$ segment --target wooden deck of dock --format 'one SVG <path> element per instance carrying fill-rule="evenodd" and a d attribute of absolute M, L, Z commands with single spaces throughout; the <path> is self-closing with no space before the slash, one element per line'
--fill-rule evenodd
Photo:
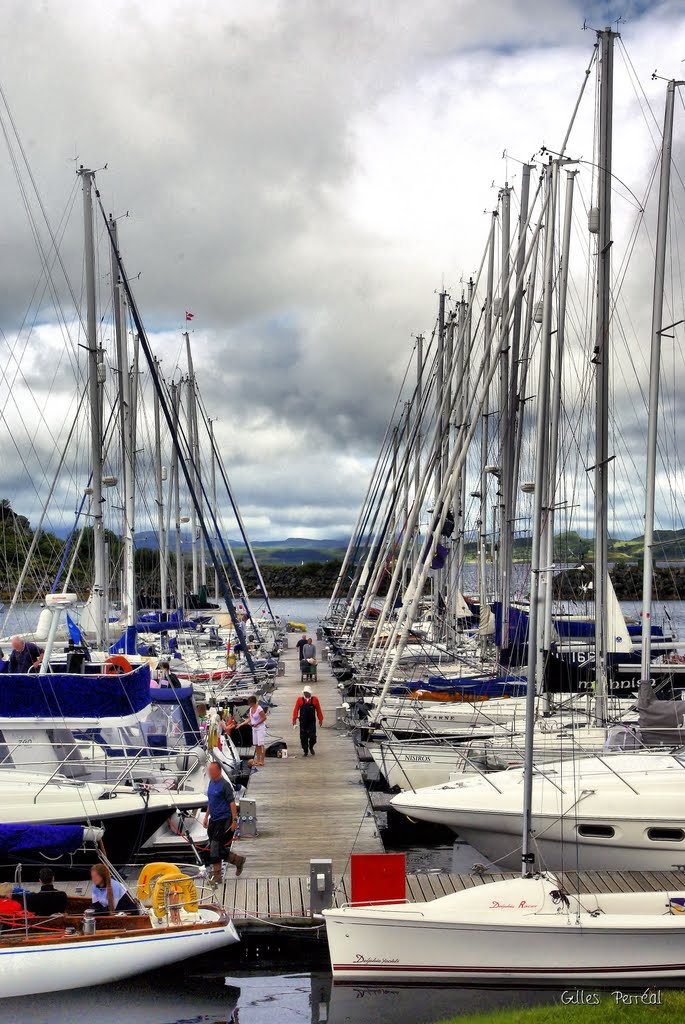
<path fill-rule="evenodd" d="M 246 933 L 276 934 L 281 927 L 308 929 L 321 924 L 320 919 L 312 918 L 309 907 L 308 876 L 288 877 L 229 878 L 224 887 L 224 904 L 231 911 L 237 930 Z M 624 871 L 595 871 L 591 872 L 568 872 L 563 875 L 563 884 L 567 891 L 573 893 L 643 892 L 659 890 L 670 892 L 682 892 L 685 888 L 685 873 L 674 872 Z M 466 874 L 451 874 L 440 872 L 427 872 L 406 875 L 406 897 L 409 902 L 424 902 L 468 888 L 506 879 L 518 877 L 516 873 Z M 335 895 L 335 905 L 340 906 L 349 901 L 349 878 L 339 880 Z"/>
<path fill-rule="evenodd" d="M 257 882 L 263 887 L 268 905 L 275 900 L 275 880 L 308 878 L 310 859 L 331 858 L 334 879 L 338 880 L 349 871 L 351 853 L 382 853 L 383 849 L 358 768 L 356 752 L 351 738 L 346 732 L 335 727 L 335 709 L 340 700 L 335 678 L 321 656 L 323 644 L 317 643 L 318 681 L 311 685 L 320 702 L 324 716 L 324 726 L 318 728 L 317 756 L 305 758 L 299 742 L 299 731 L 292 727 L 293 708 L 302 691 L 296 642 L 300 635 L 290 634 L 290 647 L 282 653 L 286 674 L 279 678 L 273 697 L 275 706 L 268 714 L 268 732 L 271 737 L 282 736 L 288 741 L 288 758 L 267 758 L 266 765 L 250 777 L 247 796 L 257 801 L 258 836 L 254 838 L 241 837 L 233 848 L 247 858 L 239 892 L 253 893 Z M 292 901 L 299 906 L 298 884 L 281 887 L 286 906 Z"/>

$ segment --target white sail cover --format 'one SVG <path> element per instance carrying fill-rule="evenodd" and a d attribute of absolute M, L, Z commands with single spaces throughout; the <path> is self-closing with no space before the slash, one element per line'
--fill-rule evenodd
<path fill-rule="evenodd" d="M 455 614 L 457 618 L 465 618 L 470 617 L 472 613 L 461 591 L 457 590 L 454 600 Z"/>
<path fill-rule="evenodd" d="M 632 643 L 624 616 L 617 599 L 612 581 L 608 577 L 607 584 L 607 650 L 611 653 L 627 653 L 632 651 Z"/>

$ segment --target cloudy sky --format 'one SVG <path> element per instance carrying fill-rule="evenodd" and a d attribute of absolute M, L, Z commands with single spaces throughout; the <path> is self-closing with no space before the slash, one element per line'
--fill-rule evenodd
<path fill-rule="evenodd" d="M 107 1 L 5 0 L 0 80 L 51 224 L 64 226 L 62 257 L 77 297 L 82 293 L 80 197 L 74 185 L 76 162 L 100 169 L 98 181 L 106 207 L 120 217 L 120 243 L 147 328 L 168 377 L 178 364 L 185 309 L 192 311 L 197 376 L 249 529 L 256 538 L 344 536 L 351 528 L 417 332 L 431 330 L 440 286 L 458 296 L 462 280 L 477 269 L 487 230 L 487 215 L 506 176 L 517 186 L 517 161 L 560 143 L 595 41 L 582 22 L 598 28 L 621 15 L 621 34 L 641 86 L 661 119 L 664 83 L 649 80 L 655 66 L 664 77 L 683 75 L 685 13 L 680 2 L 601 4 L 571 0 L 339 0 L 195 0 Z M 2 190 L 0 313 L 6 349 L 2 406 L 7 432 L 0 445 L 4 466 L 4 494 L 35 520 L 75 403 L 73 357 L 55 314 L 55 300 L 41 282 L 40 261 L 7 149 L 0 161 Z M 655 156 L 635 136 L 618 142 L 619 174 L 641 196 Z M 635 97 L 622 60 L 617 57 L 618 135 L 635 112 Z M 67 321 L 74 318 L 67 290 L 57 286 Z M 102 258 L 100 287 L 106 292 L 106 259 Z M 591 130 L 592 100 L 585 113 Z"/>

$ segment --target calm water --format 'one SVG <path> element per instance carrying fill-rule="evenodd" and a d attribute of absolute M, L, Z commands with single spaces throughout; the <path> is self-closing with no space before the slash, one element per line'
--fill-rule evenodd
<path fill-rule="evenodd" d="M 398 1024 L 434 1024 L 448 1017 L 495 1009 L 534 1005 L 558 998 L 554 993 L 500 990 L 420 988 L 405 989 L 389 986 L 375 989 L 332 985 L 330 975 L 322 971 L 291 974 L 245 971 L 235 974 L 213 974 L 204 976 L 177 969 L 173 974 L 165 972 L 101 988 L 34 997 L 29 1000 L 0 1000 L 0 1022 L 30 1020 L 32 1024 L 72 1024 L 76 1021 L 92 1024 L 249 1024 Z"/>

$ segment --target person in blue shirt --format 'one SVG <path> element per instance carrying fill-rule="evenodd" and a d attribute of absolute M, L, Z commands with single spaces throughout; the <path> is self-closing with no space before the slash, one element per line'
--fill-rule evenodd
<path fill-rule="evenodd" d="M 210 862 L 214 881 L 219 882 L 221 878 L 221 865 L 224 849 L 231 839 L 231 833 L 235 831 L 238 823 L 235 793 L 231 784 L 224 779 L 220 765 L 213 760 L 209 765 L 208 806 L 204 818 L 204 826 L 207 830 L 210 846 Z M 229 850 L 227 860 L 236 866 L 236 876 L 241 876 L 246 858 Z"/>
<path fill-rule="evenodd" d="M 99 914 L 110 914 L 123 912 L 132 913 L 138 913 L 139 908 L 131 897 L 122 883 L 112 876 L 108 867 L 101 863 L 91 866 L 91 874 L 92 888 L 91 897 L 94 913 Z"/>

